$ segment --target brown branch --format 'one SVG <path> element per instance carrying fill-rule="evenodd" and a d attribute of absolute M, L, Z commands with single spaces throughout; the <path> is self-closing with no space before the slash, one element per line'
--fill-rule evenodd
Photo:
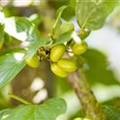
<path fill-rule="evenodd" d="M 69 82 L 76 93 L 82 105 L 82 106 L 86 113 L 86 117 L 92 120 L 108 120 L 108 119 L 105 113 L 104 112 L 104 111 L 100 105 L 97 101 L 88 83 L 84 74 L 85 73 L 83 73 L 79 70 L 77 70 L 77 71 L 73 73 L 68 76 L 68 82 Z"/>

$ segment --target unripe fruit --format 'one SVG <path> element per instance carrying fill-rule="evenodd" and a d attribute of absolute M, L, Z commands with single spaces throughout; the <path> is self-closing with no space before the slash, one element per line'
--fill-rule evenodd
<path fill-rule="evenodd" d="M 83 41 L 80 43 L 75 43 L 72 48 L 74 54 L 76 55 L 80 55 L 86 52 L 87 50 L 87 43 Z"/>
<path fill-rule="evenodd" d="M 65 45 L 64 44 L 60 44 L 55 46 L 54 46 L 51 51 L 50 56 L 51 61 L 56 62 L 60 59 L 61 59 L 61 58 L 63 55 L 65 51 Z"/>
<path fill-rule="evenodd" d="M 87 30 L 82 30 L 84 29 L 80 30 L 80 38 L 83 40 L 89 36 L 91 31 Z"/>
<path fill-rule="evenodd" d="M 53 73 L 60 77 L 67 77 L 68 73 L 69 72 L 67 72 L 61 68 L 55 63 L 54 62 L 51 66 L 51 69 Z"/>
<path fill-rule="evenodd" d="M 73 72 L 77 69 L 77 65 L 76 62 L 69 59 L 60 59 L 62 60 L 58 61 L 58 66 L 65 70 L 65 71 L 69 72 Z"/>
<path fill-rule="evenodd" d="M 30 59 L 26 58 L 25 60 L 26 62 L 30 67 L 37 68 L 39 65 L 40 64 L 39 59 L 37 55 L 35 55 Z"/>

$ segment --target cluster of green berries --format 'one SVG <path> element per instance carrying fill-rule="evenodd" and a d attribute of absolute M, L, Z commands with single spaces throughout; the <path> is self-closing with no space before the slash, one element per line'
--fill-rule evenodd
<path fill-rule="evenodd" d="M 66 51 L 68 52 L 66 48 L 68 48 L 63 44 L 62 43 L 60 44 L 54 45 L 51 49 L 50 47 L 49 55 L 49 59 L 51 62 L 51 69 L 53 73 L 60 77 L 67 77 L 69 73 L 73 72 L 77 70 L 78 66 L 77 62 L 70 57 L 64 57 Z M 70 49 L 72 50 L 72 54 L 76 56 L 79 55 L 80 55 L 86 52 L 87 48 L 87 43 L 85 41 L 81 41 L 81 39 L 77 44 L 76 40 L 74 44 L 73 43 Z M 30 66 L 34 68 L 37 68 L 39 66 L 40 62 L 39 56 L 36 53 L 31 59 L 27 59 L 26 57 L 26 63 Z M 83 30 L 82 34 L 85 34 Z"/>
<path fill-rule="evenodd" d="M 51 49 L 50 58 L 53 63 L 51 64 L 51 68 L 52 72 L 58 76 L 62 77 L 66 77 L 70 71 L 71 72 L 72 72 L 76 70 L 77 68 L 77 67 L 76 63 L 71 60 L 72 59 L 62 58 L 63 54 L 64 56 L 65 48 L 66 48 L 64 44 L 60 44 L 55 46 Z"/>
<path fill-rule="evenodd" d="M 69 73 L 74 72 L 77 68 L 78 66 L 75 60 L 73 60 L 70 58 L 63 58 L 64 52 L 65 54 L 66 46 L 63 44 L 60 44 L 56 45 L 51 49 L 50 58 L 52 62 L 51 67 L 51 69 L 53 73 L 60 77 L 67 77 Z M 80 55 L 84 53 L 84 51 L 85 53 L 87 49 L 87 45 L 86 42 L 82 41 L 82 42 L 78 44 L 79 43 L 75 43 L 72 48 L 72 51 L 74 55 Z"/>

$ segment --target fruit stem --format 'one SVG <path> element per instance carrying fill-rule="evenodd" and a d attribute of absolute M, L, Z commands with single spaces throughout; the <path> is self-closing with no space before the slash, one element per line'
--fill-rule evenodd
<path fill-rule="evenodd" d="M 91 89 L 82 70 L 78 69 L 80 70 L 75 71 L 77 72 L 71 73 L 68 77 L 68 81 L 71 85 L 71 86 L 76 93 L 82 105 L 82 106 L 86 113 L 86 117 L 92 120 L 108 120 L 108 119 L 104 111 L 100 105 L 97 101 L 92 91 L 91 90 Z"/>
<path fill-rule="evenodd" d="M 31 103 L 24 99 L 15 95 L 10 93 L 9 96 L 9 97 L 19 101 L 25 104 L 26 105 L 30 105 Z"/>

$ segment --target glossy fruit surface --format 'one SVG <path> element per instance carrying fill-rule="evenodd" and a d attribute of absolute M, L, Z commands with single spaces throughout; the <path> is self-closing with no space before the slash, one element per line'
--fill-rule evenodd
<path fill-rule="evenodd" d="M 53 63 L 51 66 L 51 69 L 54 74 L 60 77 L 67 77 L 68 73 L 69 72 L 67 72 L 58 66 L 57 63 Z"/>
<path fill-rule="evenodd" d="M 58 61 L 58 66 L 65 70 L 65 71 L 69 72 L 73 72 L 77 69 L 77 65 L 75 61 L 68 59 L 60 59 L 62 60 Z"/>
<path fill-rule="evenodd" d="M 80 43 L 75 43 L 72 48 L 74 54 L 76 55 L 80 55 L 86 52 L 87 50 L 87 43 L 83 41 Z"/>
<path fill-rule="evenodd" d="M 61 58 L 63 55 L 65 51 L 65 45 L 63 44 L 58 44 L 60 45 L 55 45 L 51 50 L 50 57 L 51 61 L 56 62 L 60 59 L 61 59 Z"/>
<path fill-rule="evenodd" d="M 30 59 L 26 58 L 25 60 L 26 62 L 30 67 L 37 68 L 39 65 L 40 64 L 39 59 L 37 55 L 35 55 Z"/>
<path fill-rule="evenodd" d="M 86 30 L 80 30 L 80 38 L 83 40 L 89 36 L 91 32 L 92 31 Z"/>

